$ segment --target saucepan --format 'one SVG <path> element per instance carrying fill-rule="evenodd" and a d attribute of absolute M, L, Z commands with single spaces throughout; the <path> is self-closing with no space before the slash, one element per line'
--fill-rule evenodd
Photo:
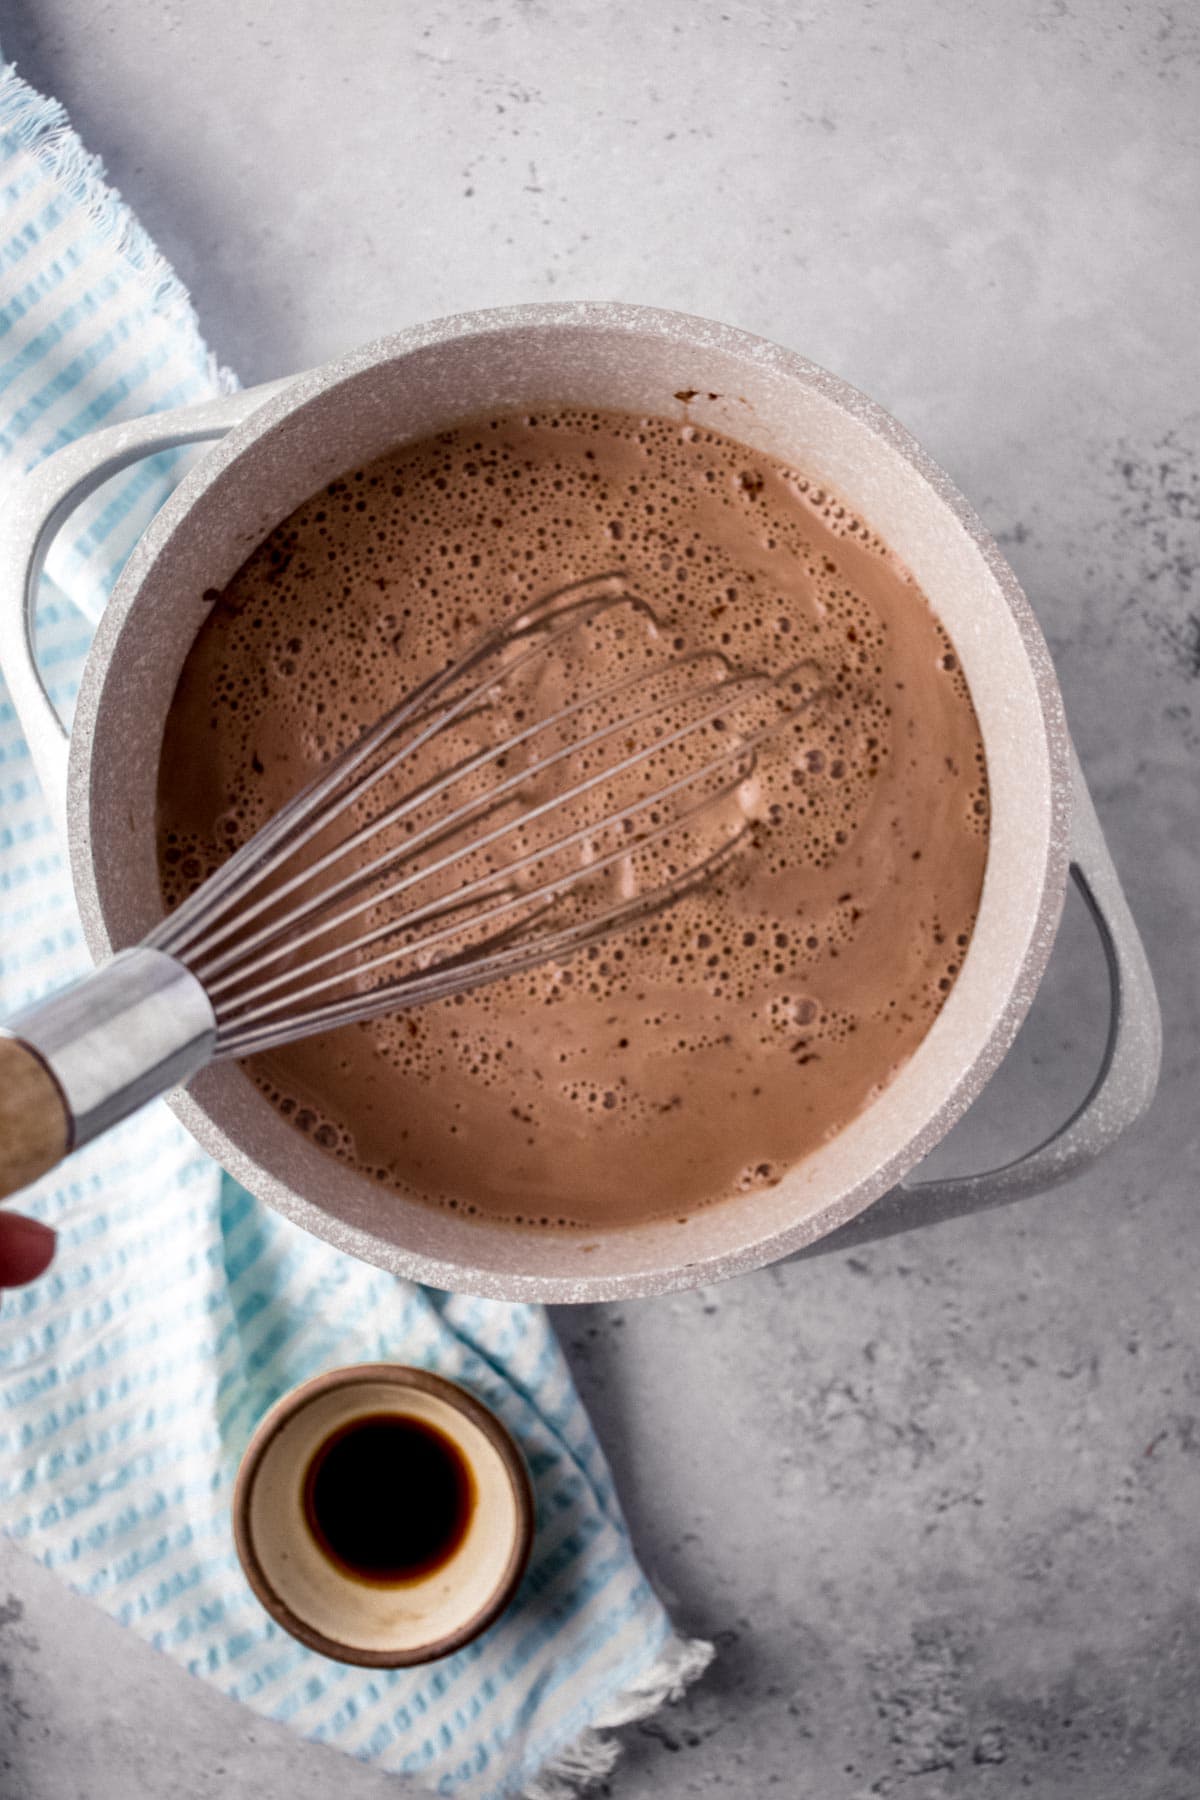
<path fill-rule="evenodd" d="M 970 686 L 984 741 L 993 811 L 979 917 L 958 980 L 917 1052 L 864 1112 L 774 1186 L 703 1209 L 688 1220 L 558 1235 L 492 1225 L 392 1195 L 330 1158 L 288 1126 L 235 1063 L 207 1068 L 169 1101 L 194 1136 L 247 1188 L 302 1226 L 367 1262 L 439 1287 L 504 1298 L 563 1302 L 655 1294 L 725 1278 L 783 1257 L 860 1241 L 1035 1193 L 1080 1172 L 1141 1115 L 1155 1090 L 1160 1058 L 1159 1015 L 1151 974 L 1068 735 L 1061 696 L 1045 642 L 1015 576 L 969 506 L 906 432 L 871 400 L 799 355 L 720 324 L 629 305 L 583 304 L 479 312 L 409 329 L 282 383 L 102 430 L 60 452 L 29 475 L 5 512 L 0 543 L 0 637 L 9 685 L 47 798 L 63 821 L 87 944 L 97 958 L 137 942 L 162 914 L 154 831 L 156 775 L 165 715 L 211 591 L 224 585 L 263 536 L 325 482 L 399 444 L 492 412 L 557 404 L 675 415 L 689 393 L 690 418 L 808 471 L 836 491 L 906 563 L 949 633 Z M 906 1180 L 997 1069 L 1030 1005 L 1050 955 L 1070 874 L 1090 907 L 1108 956 L 1111 1014 L 1101 1069 L 1084 1103 L 1044 1145 L 1001 1168 L 956 1181 Z M 46 544 L 80 499 L 122 467 L 168 447 L 214 440 L 137 544 L 100 623 L 82 681 L 70 743 L 41 683 L 34 658 L 32 604 Z"/>

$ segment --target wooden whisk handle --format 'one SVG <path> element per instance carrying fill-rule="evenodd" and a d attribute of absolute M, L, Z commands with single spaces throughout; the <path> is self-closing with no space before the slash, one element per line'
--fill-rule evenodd
<path fill-rule="evenodd" d="M 38 1056 L 19 1040 L 0 1036 L 0 1199 L 13 1194 L 55 1166 L 71 1149 L 71 1120 L 60 1088 Z"/>

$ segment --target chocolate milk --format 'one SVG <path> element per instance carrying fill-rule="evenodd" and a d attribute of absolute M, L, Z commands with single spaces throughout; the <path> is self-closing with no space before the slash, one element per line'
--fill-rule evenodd
<path fill-rule="evenodd" d="M 927 1032 L 960 970 L 978 906 L 989 836 L 986 766 L 977 722 L 953 648 L 916 584 L 864 521 L 807 475 L 696 425 L 615 413 L 558 410 L 486 419 L 403 448 L 330 484 L 277 528 L 219 594 L 186 662 L 164 734 L 159 783 L 159 848 L 165 903 L 175 905 L 342 747 L 496 620 L 559 584 L 619 566 L 681 646 L 719 651 L 738 665 L 775 672 L 802 662 L 817 673 L 816 696 L 801 725 L 760 751 L 752 840 L 703 888 L 582 957 L 404 1014 L 360 1024 L 248 1060 L 248 1074 L 292 1126 L 399 1197 L 525 1227 L 566 1230 L 676 1217 L 770 1183 L 850 1122 L 889 1081 Z"/>

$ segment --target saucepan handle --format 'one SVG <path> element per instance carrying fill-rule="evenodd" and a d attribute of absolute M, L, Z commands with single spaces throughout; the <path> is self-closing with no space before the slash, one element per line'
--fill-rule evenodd
<path fill-rule="evenodd" d="M 98 487 L 122 469 L 151 454 L 221 437 L 289 383 L 276 382 L 107 427 L 69 444 L 33 468 L 10 493 L 0 511 L 0 649 L 6 682 L 47 802 L 60 828 L 64 822 L 68 745 L 68 735 L 43 682 L 36 660 L 34 620 L 38 587 L 48 547 L 73 510 Z"/>
<path fill-rule="evenodd" d="M 923 1225 L 961 1216 L 1035 1194 L 1077 1175 L 1104 1153 L 1148 1108 L 1157 1084 L 1161 1060 L 1161 1017 L 1149 963 L 1105 841 L 1083 774 L 1073 750 L 1073 803 L 1070 847 L 1071 873 L 1096 925 L 1106 956 L 1110 989 L 1109 1029 L 1102 1064 L 1089 1093 L 1065 1123 L 1039 1147 L 997 1169 L 966 1177 L 908 1182 L 884 1195 L 858 1218 L 798 1254 L 804 1257 L 861 1245 Z"/>

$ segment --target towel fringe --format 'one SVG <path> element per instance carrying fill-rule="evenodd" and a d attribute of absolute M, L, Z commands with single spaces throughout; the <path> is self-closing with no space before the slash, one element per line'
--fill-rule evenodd
<path fill-rule="evenodd" d="M 197 357 L 218 393 L 232 393 L 240 386 L 236 376 L 205 346 L 189 292 L 115 188 L 106 181 L 102 159 L 86 150 L 60 103 L 37 92 L 18 73 L 14 63 L 0 65 L 0 140 L 15 139 L 20 149 L 32 155 L 42 169 L 83 210 L 99 241 L 134 272 L 153 314 L 194 337 Z"/>
<path fill-rule="evenodd" d="M 714 1657 L 714 1646 L 706 1641 L 669 1638 L 656 1662 L 598 1715 L 594 1724 L 544 1766 L 536 1779 L 522 1791 L 522 1800 L 573 1800 L 611 1772 L 621 1753 L 621 1744 L 610 1735 L 614 1728 L 649 1717 L 667 1703 L 674 1702 L 705 1672 Z"/>

